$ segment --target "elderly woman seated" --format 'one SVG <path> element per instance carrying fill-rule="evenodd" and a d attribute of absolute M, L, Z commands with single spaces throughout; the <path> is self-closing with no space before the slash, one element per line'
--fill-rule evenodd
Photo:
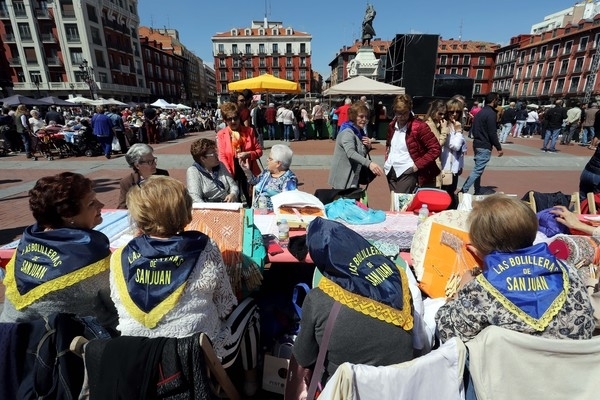
<path fill-rule="evenodd" d="M 307 368 L 315 365 L 330 313 L 336 303 L 341 303 L 329 341 L 324 365 L 326 369 L 322 381 L 326 381 L 343 362 L 381 366 L 395 364 L 411 360 L 413 356 L 413 342 L 412 331 L 414 322 L 413 315 L 412 298 L 406 273 L 360 235 L 338 222 L 317 218 L 308 226 L 306 242 L 312 259 L 323 276 L 316 287 L 308 293 L 303 303 L 300 330 L 294 345 L 293 354 L 300 365 Z"/>
<path fill-rule="evenodd" d="M 127 163 L 133 170 L 133 172 L 120 180 L 120 190 L 118 206 L 119 209 L 127 209 L 126 197 L 129 190 L 134 186 L 138 185 L 146 179 L 153 175 L 169 176 L 168 171 L 157 168 L 157 159 L 153 154 L 153 148 L 146 144 L 138 143 L 131 146 L 125 156 Z"/>
<path fill-rule="evenodd" d="M 504 195 L 493 195 L 475 204 L 468 218 L 470 241 L 469 250 L 480 259 L 481 273 L 466 271 L 462 277 L 457 294 L 438 310 L 436 317 L 437 326 L 442 342 L 456 336 L 464 342 L 472 339 L 487 326 L 493 325 L 520 332 L 549 338 L 590 339 L 595 326 L 592 306 L 585 287 L 573 266 L 567 265 L 552 254 L 545 243 L 533 245 L 537 233 L 538 223 L 536 215 L 525 203 Z"/>
<path fill-rule="evenodd" d="M 58 312 L 94 317 L 107 328 L 115 328 L 117 320 L 116 310 L 110 298 L 109 279 L 109 267 L 110 251 L 108 238 L 102 233 L 91 229 L 102 222 L 101 210 L 104 204 L 97 199 L 90 179 L 75 173 L 65 172 L 58 175 L 40 178 L 29 192 L 29 205 L 36 223 L 26 228 L 14 255 L 7 265 L 5 278 L 6 296 L 0 322 L 26 322 Z"/>
<path fill-rule="evenodd" d="M 271 200 L 272 196 L 282 192 L 297 189 L 298 181 L 296 175 L 289 169 L 292 161 L 293 152 L 287 145 L 277 144 L 271 148 L 270 153 L 267 159 L 267 165 L 260 175 L 254 176 L 250 169 L 250 162 L 248 159 L 239 161 L 245 174 L 249 184 L 254 186 L 253 208 L 258 208 L 258 200 L 261 196 L 265 196 L 267 200 L 267 208 L 273 211 L 273 206 Z"/>
<path fill-rule="evenodd" d="M 188 168 L 186 175 L 187 187 L 188 191 L 194 202 L 238 202 L 239 189 L 237 184 L 222 162 L 219 161 L 217 147 L 215 141 L 210 139 L 202 138 L 193 142 L 190 149 L 191 154 L 194 160 L 194 164 Z"/>
<path fill-rule="evenodd" d="M 222 359 L 224 367 L 232 365 L 237 356 L 241 356 L 246 375 L 247 390 L 255 388 L 259 318 L 255 301 L 248 297 L 238 305 L 219 248 L 207 235 L 197 231 L 183 231 L 192 219 L 192 200 L 184 185 L 175 179 L 162 176 L 152 176 L 138 186 L 134 186 L 127 195 L 127 206 L 139 235 L 112 254 L 110 275 L 111 295 L 118 311 L 119 319 L 118 329 L 125 335 L 152 337 L 185 337 L 198 332 L 204 332 L 212 341 L 215 351 Z"/>

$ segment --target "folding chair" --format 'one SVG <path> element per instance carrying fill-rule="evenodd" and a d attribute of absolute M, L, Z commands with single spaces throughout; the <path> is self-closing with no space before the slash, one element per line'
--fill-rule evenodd
<path fill-rule="evenodd" d="M 407 206 L 412 200 L 414 198 L 414 194 L 398 193 L 391 191 L 390 194 L 390 211 L 397 212 L 401 211 L 405 211 Z"/>
<path fill-rule="evenodd" d="M 214 350 L 210 340 L 203 332 L 199 337 L 199 342 L 203 352 L 211 389 L 218 398 L 234 400 L 242 400 L 239 393 L 223 367 Z M 83 358 L 84 350 L 84 345 L 89 341 L 82 336 L 77 336 L 72 340 L 69 350 Z"/>
<path fill-rule="evenodd" d="M 581 214 L 581 206 L 579 198 L 579 192 L 575 192 L 570 195 L 569 205 L 568 208 L 577 214 Z M 535 213 L 542 210 L 538 210 L 538 206 L 535 199 L 535 191 L 529 191 L 528 195 L 529 205 Z M 543 195 L 546 193 L 540 193 Z M 555 194 L 550 194 L 553 195 Z"/>
<path fill-rule="evenodd" d="M 594 193 L 590 192 L 586 194 L 586 196 L 588 204 L 589 214 L 598 214 L 596 206 L 595 195 Z M 575 194 L 579 195 L 578 193 Z"/>

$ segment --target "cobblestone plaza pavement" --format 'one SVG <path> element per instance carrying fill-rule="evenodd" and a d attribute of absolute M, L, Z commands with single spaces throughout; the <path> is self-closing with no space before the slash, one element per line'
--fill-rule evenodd
<path fill-rule="evenodd" d="M 22 156 L 0 157 L 0 244 L 6 243 L 21 235 L 25 227 L 34 222 L 28 206 L 27 192 L 40 177 L 67 171 L 82 173 L 94 181 L 99 200 L 105 203 L 105 208 L 116 208 L 119 194 L 119 180 L 130 172 L 123 155 L 118 155 L 109 160 L 103 157 L 79 157 L 60 159 L 31 161 Z M 482 186 L 488 190 L 516 194 L 520 197 L 529 190 L 570 193 L 578 190 L 579 175 L 592 153 L 588 148 L 577 146 L 559 146 L 559 153 L 545 153 L 540 151 L 542 141 L 537 137 L 529 139 L 513 139 L 513 143 L 504 146 L 504 157 L 498 158 L 495 150 L 482 179 Z M 292 169 L 298 177 L 301 190 L 312 193 L 318 188 L 328 188 L 327 181 L 334 144 L 331 140 L 290 142 L 294 154 Z M 158 166 L 169 171 L 170 175 L 184 182 L 186 170 L 193 162 L 189 150 L 191 142 L 201 137 L 215 138 L 214 132 L 191 133 L 183 138 L 153 146 L 158 160 Z M 386 210 L 390 208 L 389 192 L 385 178 L 378 178 L 368 187 L 369 207 Z M 383 140 L 376 144 L 372 155 L 373 161 L 383 166 L 385 144 Z M 465 170 L 459 182 L 459 189 L 473 165 L 472 147 L 470 142 L 465 162 Z M 280 141 L 266 141 L 262 161 L 265 166 L 268 149 Z"/>

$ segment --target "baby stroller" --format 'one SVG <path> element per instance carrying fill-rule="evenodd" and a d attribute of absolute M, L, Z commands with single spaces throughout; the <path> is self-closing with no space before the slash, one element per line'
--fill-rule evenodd
<path fill-rule="evenodd" d="M 74 145 L 72 146 L 75 152 L 79 155 L 84 155 L 88 157 L 103 155 L 103 150 L 95 135 L 89 129 L 83 128 L 79 130 L 79 134 L 74 136 Z"/>
<path fill-rule="evenodd" d="M 47 160 L 52 161 L 56 157 L 63 158 L 74 155 L 74 154 L 64 139 L 64 135 L 60 132 L 49 129 L 40 129 L 34 134 L 30 133 L 32 150 L 34 160 L 37 160 L 36 152 L 41 153 Z"/>

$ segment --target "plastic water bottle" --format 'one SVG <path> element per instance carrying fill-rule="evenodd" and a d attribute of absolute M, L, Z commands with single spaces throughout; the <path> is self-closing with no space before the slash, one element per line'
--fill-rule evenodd
<path fill-rule="evenodd" d="M 258 208 L 257 210 L 258 214 L 264 215 L 268 213 L 268 204 L 267 197 L 263 194 L 261 193 L 258 199 Z"/>
<path fill-rule="evenodd" d="M 289 226 L 286 219 L 282 219 L 277 223 L 278 225 L 278 237 L 279 243 L 282 248 L 286 248 L 288 246 L 289 240 Z"/>
<path fill-rule="evenodd" d="M 422 204 L 418 214 L 418 224 L 420 224 L 428 218 L 429 214 L 429 212 L 427 204 Z"/>

